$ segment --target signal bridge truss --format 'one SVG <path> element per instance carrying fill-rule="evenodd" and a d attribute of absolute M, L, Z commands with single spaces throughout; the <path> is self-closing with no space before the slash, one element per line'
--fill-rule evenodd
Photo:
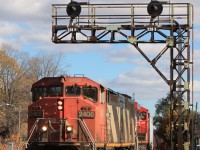
<path fill-rule="evenodd" d="M 80 3 L 72 1 L 70 4 L 52 4 L 52 41 L 55 43 L 77 44 L 86 43 L 110 43 L 114 44 L 119 43 L 128 43 L 132 45 L 156 71 L 159 74 L 169 87 L 170 93 L 170 102 L 171 106 L 170 111 L 170 115 L 171 145 L 172 145 L 171 149 L 176 149 L 180 150 L 185 149 L 189 149 L 193 137 L 190 130 L 190 121 L 191 123 L 190 110 L 194 100 L 190 98 L 193 92 L 192 88 L 193 82 L 193 43 L 193 18 L 193 8 L 191 4 L 187 3 L 173 3 L 153 1 L 149 3 L 107 4 L 98 4 Z M 161 47 L 155 57 L 151 58 L 144 48 L 143 44 L 149 44 L 153 45 L 152 48 Z M 158 67 L 158 63 L 167 55 L 168 59 L 167 59 L 169 66 L 169 73 L 166 75 L 164 71 Z"/>

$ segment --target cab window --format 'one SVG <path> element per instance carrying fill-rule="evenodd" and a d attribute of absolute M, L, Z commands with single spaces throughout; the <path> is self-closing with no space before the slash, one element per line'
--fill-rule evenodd
<path fill-rule="evenodd" d="M 47 87 L 36 87 L 35 89 L 34 87 L 33 94 L 33 101 L 36 101 L 40 98 L 38 97 L 43 97 L 47 96 L 48 92 L 47 94 Z"/>
<path fill-rule="evenodd" d="M 56 97 L 58 96 L 62 96 L 62 86 L 53 86 L 49 87 L 35 87 L 33 90 L 33 101 L 37 101 L 40 97 L 44 97 L 51 96 L 51 97 L 56 96 Z"/>
<path fill-rule="evenodd" d="M 62 87 L 58 86 L 54 86 L 56 87 L 49 87 L 49 90 L 48 95 L 51 96 L 62 96 Z"/>
<path fill-rule="evenodd" d="M 146 116 L 147 118 L 146 113 L 146 112 L 141 112 L 141 120 L 146 120 Z"/>
<path fill-rule="evenodd" d="M 97 92 L 98 94 L 97 89 L 98 88 L 90 86 L 86 86 L 84 87 L 83 88 L 83 96 L 95 102 L 97 101 L 97 94 L 98 96 Z"/>
<path fill-rule="evenodd" d="M 67 86 L 65 90 L 66 92 L 66 96 L 79 96 L 81 92 L 81 88 L 80 87 L 75 85 L 76 86 Z"/>

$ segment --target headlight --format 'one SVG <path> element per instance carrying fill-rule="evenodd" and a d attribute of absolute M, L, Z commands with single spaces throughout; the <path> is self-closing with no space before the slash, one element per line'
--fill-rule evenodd
<path fill-rule="evenodd" d="M 67 126 L 66 129 L 67 132 L 72 132 L 73 128 L 72 126 Z"/>
<path fill-rule="evenodd" d="M 47 126 L 43 126 L 42 129 L 43 132 L 46 132 L 47 130 Z"/>
<path fill-rule="evenodd" d="M 57 102 L 57 108 L 59 111 L 63 111 L 64 105 L 64 101 L 59 99 Z"/>
<path fill-rule="evenodd" d="M 63 106 L 58 106 L 58 110 L 62 110 L 63 108 Z"/>
<path fill-rule="evenodd" d="M 58 105 L 63 105 L 63 101 L 59 100 L 61 101 L 58 101 Z"/>

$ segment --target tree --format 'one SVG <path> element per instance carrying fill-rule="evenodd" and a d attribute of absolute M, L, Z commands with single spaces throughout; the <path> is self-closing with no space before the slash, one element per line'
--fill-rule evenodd
<path fill-rule="evenodd" d="M 7 45 L 3 45 L 0 51 L 0 105 L 1 105 L 0 109 L 3 110 L 1 116 L 1 126 L 5 126 L 9 128 L 10 131 L 17 131 L 17 129 L 19 125 L 18 119 L 19 111 L 25 115 L 21 115 L 21 122 L 26 121 L 27 115 L 27 107 L 19 107 L 22 106 L 27 106 L 30 101 L 30 84 L 31 82 L 27 75 L 27 63 L 25 63 L 28 59 L 27 55 L 16 50 L 11 47 L 13 46 Z"/>
<path fill-rule="evenodd" d="M 5 126 L 10 129 L 8 130 L 17 131 L 19 126 L 18 117 L 20 111 L 21 117 L 21 122 L 27 122 L 27 108 L 31 101 L 31 86 L 34 82 L 43 77 L 47 77 L 52 76 L 61 75 L 63 71 L 62 67 L 62 63 L 61 61 L 63 57 L 61 54 L 50 54 L 46 52 L 41 52 L 40 55 L 31 58 L 27 53 L 17 50 L 10 45 L 4 43 L 0 49 L 0 107 L 1 112 L 0 115 L 0 127 Z"/>
<path fill-rule="evenodd" d="M 169 127 L 170 123 L 170 104 L 169 95 L 165 98 L 163 98 L 159 99 L 155 106 L 156 110 L 155 111 L 155 116 L 153 118 L 154 125 L 156 129 L 155 131 L 157 136 L 159 137 L 168 144 L 170 144 L 170 125 Z"/>
<path fill-rule="evenodd" d="M 170 95 L 168 94 L 166 98 L 162 98 L 158 100 L 155 106 L 155 115 L 153 118 L 154 125 L 156 129 L 155 128 L 154 134 L 155 134 L 161 139 L 170 147 L 170 127 L 171 122 L 170 121 Z M 196 112 L 193 112 L 190 110 L 191 111 L 190 116 L 191 119 L 190 124 L 190 129 L 189 131 L 191 135 L 193 131 L 194 133 L 194 139 L 200 138 L 200 113 Z M 178 100 L 178 96 L 177 95 L 173 95 L 173 100 L 176 101 Z M 194 119 L 195 124 L 193 128 L 192 127 L 192 119 Z"/>
<path fill-rule="evenodd" d="M 51 77 L 58 76 L 64 74 L 64 70 L 66 70 L 62 67 L 64 63 L 62 63 L 63 55 L 59 53 L 53 54 L 48 53 L 44 51 L 45 52 L 40 52 L 40 54 L 36 57 L 32 57 L 29 62 L 30 74 L 32 76 L 37 80 L 38 80 L 44 77 Z"/>

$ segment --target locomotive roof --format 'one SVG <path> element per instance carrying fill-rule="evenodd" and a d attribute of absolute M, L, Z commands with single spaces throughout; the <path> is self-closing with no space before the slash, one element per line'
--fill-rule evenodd
<path fill-rule="evenodd" d="M 58 83 L 62 83 L 67 81 L 66 80 L 71 78 L 72 79 L 85 79 L 96 84 L 98 84 L 103 87 L 106 88 L 106 87 L 87 77 L 81 76 L 82 77 L 72 76 L 62 76 L 58 77 L 45 77 L 35 82 L 32 86 L 33 87 L 37 86 L 41 86 L 44 82 L 46 86 Z M 119 94 L 123 95 L 123 96 L 128 98 L 131 99 L 131 95 L 130 97 L 129 95 L 117 92 L 109 88 L 108 89 L 109 91 L 114 94 Z"/>
<path fill-rule="evenodd" d="M 81 77 L 67 76 L 61 76 L 59 77 L 45 77 L 39 80 L 34 83 L 33 83 L 32 87 L 39 86 L 40 86 L 45 83 L 46 87 L 48 85 L 50 85 L 58 83 L 63 83 L 67 81 L 67 79 L 85 79 L 86 80 L 94 83 L 95 84 L 100 84 L 98 83 L 97 82 L 92 80 L 92 79 L 85 77 Z M 74 80 L 76 81 L 78 80 Z M 103 87 L 105 87 L 104 85 Z"/>

